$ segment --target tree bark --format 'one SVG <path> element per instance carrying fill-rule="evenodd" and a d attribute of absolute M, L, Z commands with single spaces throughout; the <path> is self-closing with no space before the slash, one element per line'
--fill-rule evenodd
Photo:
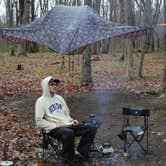
<path fill-rule="evenodd" d="M 16 24 L 18 27 L 19 23 L 19 15 L 18 2 L 17 0 L 14 0 L 15 8 L 16 12 L 15 17 L 16 15 Z"/>
<path fill-rule="evenodd" d="M 92 0 L 84 0 L 84 5 L 88 5 L 88 6 L 92 7 Z"/>
<path fill-rule="evenodd" d="M 12 27 L 13 25 L 13 5 L 14 5 L 12 1 L 13 0 L 7 0 L 6 13 L 7 21 L 7 25 L 8 27 Z M 11 41 L 9 45 L 10 55 L 13 56 L 15 55 L 15 44 L 12 42 Z"/>
<path fill-rule="evenodd" d="M 44 15 L 48 10 L 48 0 L 39 0 L 40 3 L 41 15 Z"/>
<path fill-rule="evenodd" d="M 166 26 L 165 28 L 164 41 L 164 47 L 165 45 L 164 49 L 165 48 L 164 52 L 165 56 L 165 65 L 164 69 L 163 82 L 163 93 L 165 97 L 166 95 Z M 166 23 L 166 0 L 164 0 L 164 20 Z"/>
<path fill-rule="evenodd" d="M 83 75 L 82 80 L 83 83 L 93 84 L 92 74 L 90 73 L 92 73 L 91 70 L 91 45 L 87 45 L 87 47 L 84 52 L 83 55 L 83 62 L 82 71 Z"/>
<path fill-rule="evenodd" d="M 141 55 L 139 68 L 138 72 L 138 76 L 139 78 L 143 78 L 142 72 L 143 68 L 144 57 L 145 55 L 144 50 L 142 50 Z"/>
<path fill-rule="evenodd" d="M 133 44 L 131 40 L 130 39 L 126 40 L 128 41 L 127 54 L 127 77 L 129 80 L 133 80 L 133 74 L 134 76 L 133 67 L 134 62 L 133 53 L 133 45 L 132 47 Z"/>
<path fill-rule="evenodd" d="M 20 4 L 19 3 L 20 9 L 19 7 L 20 15 L 20 24 L 24 24 L 29 22 L 30 20 L 30 0 L 25 0 L 23 1 L 19 0 Z M 29 42 L 26 42 L 26 41 L 22 43 L 19 52 L 20 50 L 19 54 L 25 56 L 27 55 L 27 49 L 29 46 Z"/>
<path fill-rule="evenodd" d="M 96 55 L 99 53 L 100 47 L 100 43 L 102 42 L 98 41 L 100 42 L 95 42 L 92 46 L 92 53 Z M 101 0 L 93 0 L 93 7 L 96 12 L 100 15 L 100 10 Z"/>
<path fill-rule="evenodd" d="M 39 52 L 38 51 L 38 45 L 34 42 L 29 42 L 28 41 L 26 50 L 31 53 Z M 30 5 L 30 11 L 31 15 L 30 13 L 31 17 L 30 20 L 31 22 L 35 20 L 35 2 L 34 1 L 36 0 L 31 0 Z"/>
<path fill-rule="evenodd" d="M 83 58 L 82 73 L 82 82 L 85 82 L 89 84 L 93 84 L 92 74 L 91 67 L 91 47 L 93 46 L 89 45 L 88 45 L 83 54 Z M 88 6 L 92 7 L 92 0 L 84 0 L 84 5 L 90 5 Z"/>
<path fill-rule="evenodd" d="M 125 1 L 124 0 L 120 0 L 120 4 L 119 2 L 120 6 L 120 22 L 121 24 L 125 24 Z M 120 58 L 120 60 L 124 60 L 123 61 L 125 60 L 127 55 L 126 56 L 125 45 L 125 40 L 121 40 L 122 48 L 122 54 Z"/>
<path fill-rule="evenodd" d="M 147 1 L 143 0 L 139 1 L 140 0 L 135 0 L 136 3 L 140 9 L 143 13 L 143 20 L 144 24 L 150 24 L 151 26 L 152 22 L 152 0 L 145 0 Z M 151 41 L 152 32 L 148 32 L 146 35 L 146 40 L 144 42 L 146 46 L 148 44 L 149 46 L 152 44 L 150 44 L 152 40 Z M 143 46 L 147 48 L 147 50 L 145 50 L 145 54 L 149 49 L 150 48 L 145 46 Z"/>
<path fill-rule="evenodd" d="M 127 46 L 127 78 L 130 80 L 132 80 L 134 76 L 133 67 L 134 62 L 132 61 L 134 61 L 133 54 L 133 46 L 132 48 L 133 44 L 132 41 L 129 39 L 127 40 L 129 44 Z M 132 11 L 133 7 L 133 1 L 131 0 L 125 0 L 125 21 L 127 25 L 134 25 L 134 21 L 133 10 Z"/>

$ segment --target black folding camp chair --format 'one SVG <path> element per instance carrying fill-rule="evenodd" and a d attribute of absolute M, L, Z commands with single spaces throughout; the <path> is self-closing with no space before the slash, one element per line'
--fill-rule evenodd
<path fill-rule="evenodd" d="M 50 160 L 51 160 L 51 156 L 54 160 L 58 160 L 57 161 L 62 159 L 62 146 L 61 142 L 57 139 L 53 138 L 47 134 L 47 133 L 42 130 L 43 142 L 42 147 L 43 145 L 43 153 L 44 159 L 44 163 L 47 163 L 49 159 Z"/>
<path fill-rule="evenodd" d="M 122 132 L 118 135 L 124 142 L 124 152 L 127 153 L 128 153 L 129 148 L 136 142 L 141 148 L 145 153 L 148 153 L 148 118 L 150 114 L 150 111 L 147 109 L 139 109 L 127 108 L 123 108 L 124 123 L 122 127 Z M 146 139 L 147 140 L 143 141 L 145 137 Z"/>

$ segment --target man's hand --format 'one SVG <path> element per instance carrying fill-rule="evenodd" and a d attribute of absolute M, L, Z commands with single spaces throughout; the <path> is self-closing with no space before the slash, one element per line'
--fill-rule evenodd
<path fill-rule="evenodd" d="M 67 125 L 63 123 L 60 123 L 56 126 L 59 127 L 66 127 Z"/>
<path fill-rule="evenodd" d="M 79 124 L 78 120 L 73 120 L 72 123 L 73 126 L 77 126 Z"/>

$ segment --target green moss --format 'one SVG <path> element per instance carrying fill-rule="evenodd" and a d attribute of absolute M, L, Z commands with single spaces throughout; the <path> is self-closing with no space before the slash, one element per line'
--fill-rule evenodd
<path fill-rule="evenodd" d="M 122 64 L 118 61 L 113 61 L 107 65 L 114 68 L 119 68 L 121 65 Z"/>
<path fill-rule="evenodd" d="M 0 52 L 2 53 L 9 52 L 9 47 L 6 45 L 0 45 Z"/>
<path fill-rule="evenodd" d="M 42 76 L 46 74 L 48 72 L 44 70 L 46 69 L 40 68 L 37 70 L 36 69 L 36 74 L 40 76 Z"/>
<path fill-rule="evenodd" d="M 99 77 L 101 75 L 97 72 L 93 72 L 92 75 L 92 77 Z"/>
<path fill-rule="evenodd" d="M 166 104 L 166 98 L 163 98 L 157 97 L 153 99 L 152 98 L 150 103 L 153 105 L 161 105 Z"/>
<path fill-rule="evenodd" d="M 13 107 L 11 108 L 16 107 L 19 105 L 24 103 L 24 101 L 14 101 L 10 103 L 9 102 L 9 107 Z"/>
<path fill-rule="evenodd" d="M 143 77 L 144 79 L 152 77 L 151 76 L 151 74 L 146 72 L 143 72 Z"/>

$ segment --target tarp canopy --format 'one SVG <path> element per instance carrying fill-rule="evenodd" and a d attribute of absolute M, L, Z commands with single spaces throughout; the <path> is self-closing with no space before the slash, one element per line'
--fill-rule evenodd
<path fill-rule="evenodd" d="M 104 39 L 119 36 L 125 36 L 133 38 L 137 37 L 141 35 L 151 27 L 145 26 L 127 26 L 112 22 L 106 20 L 95 12 L 94 10 L 87 6 L 72 7 L 60 5 L 56 6 L 45 14 L 43 17 L 39 18 L 28 24 L 17 27 L 11 28 L 2 28 L 0 31 L 0 37 L 15 42 L 20 42 L 26 40 L 32 41 L 47 46 L 54 51 L 63 55 L 68 53 L 88 44 Z"/>

